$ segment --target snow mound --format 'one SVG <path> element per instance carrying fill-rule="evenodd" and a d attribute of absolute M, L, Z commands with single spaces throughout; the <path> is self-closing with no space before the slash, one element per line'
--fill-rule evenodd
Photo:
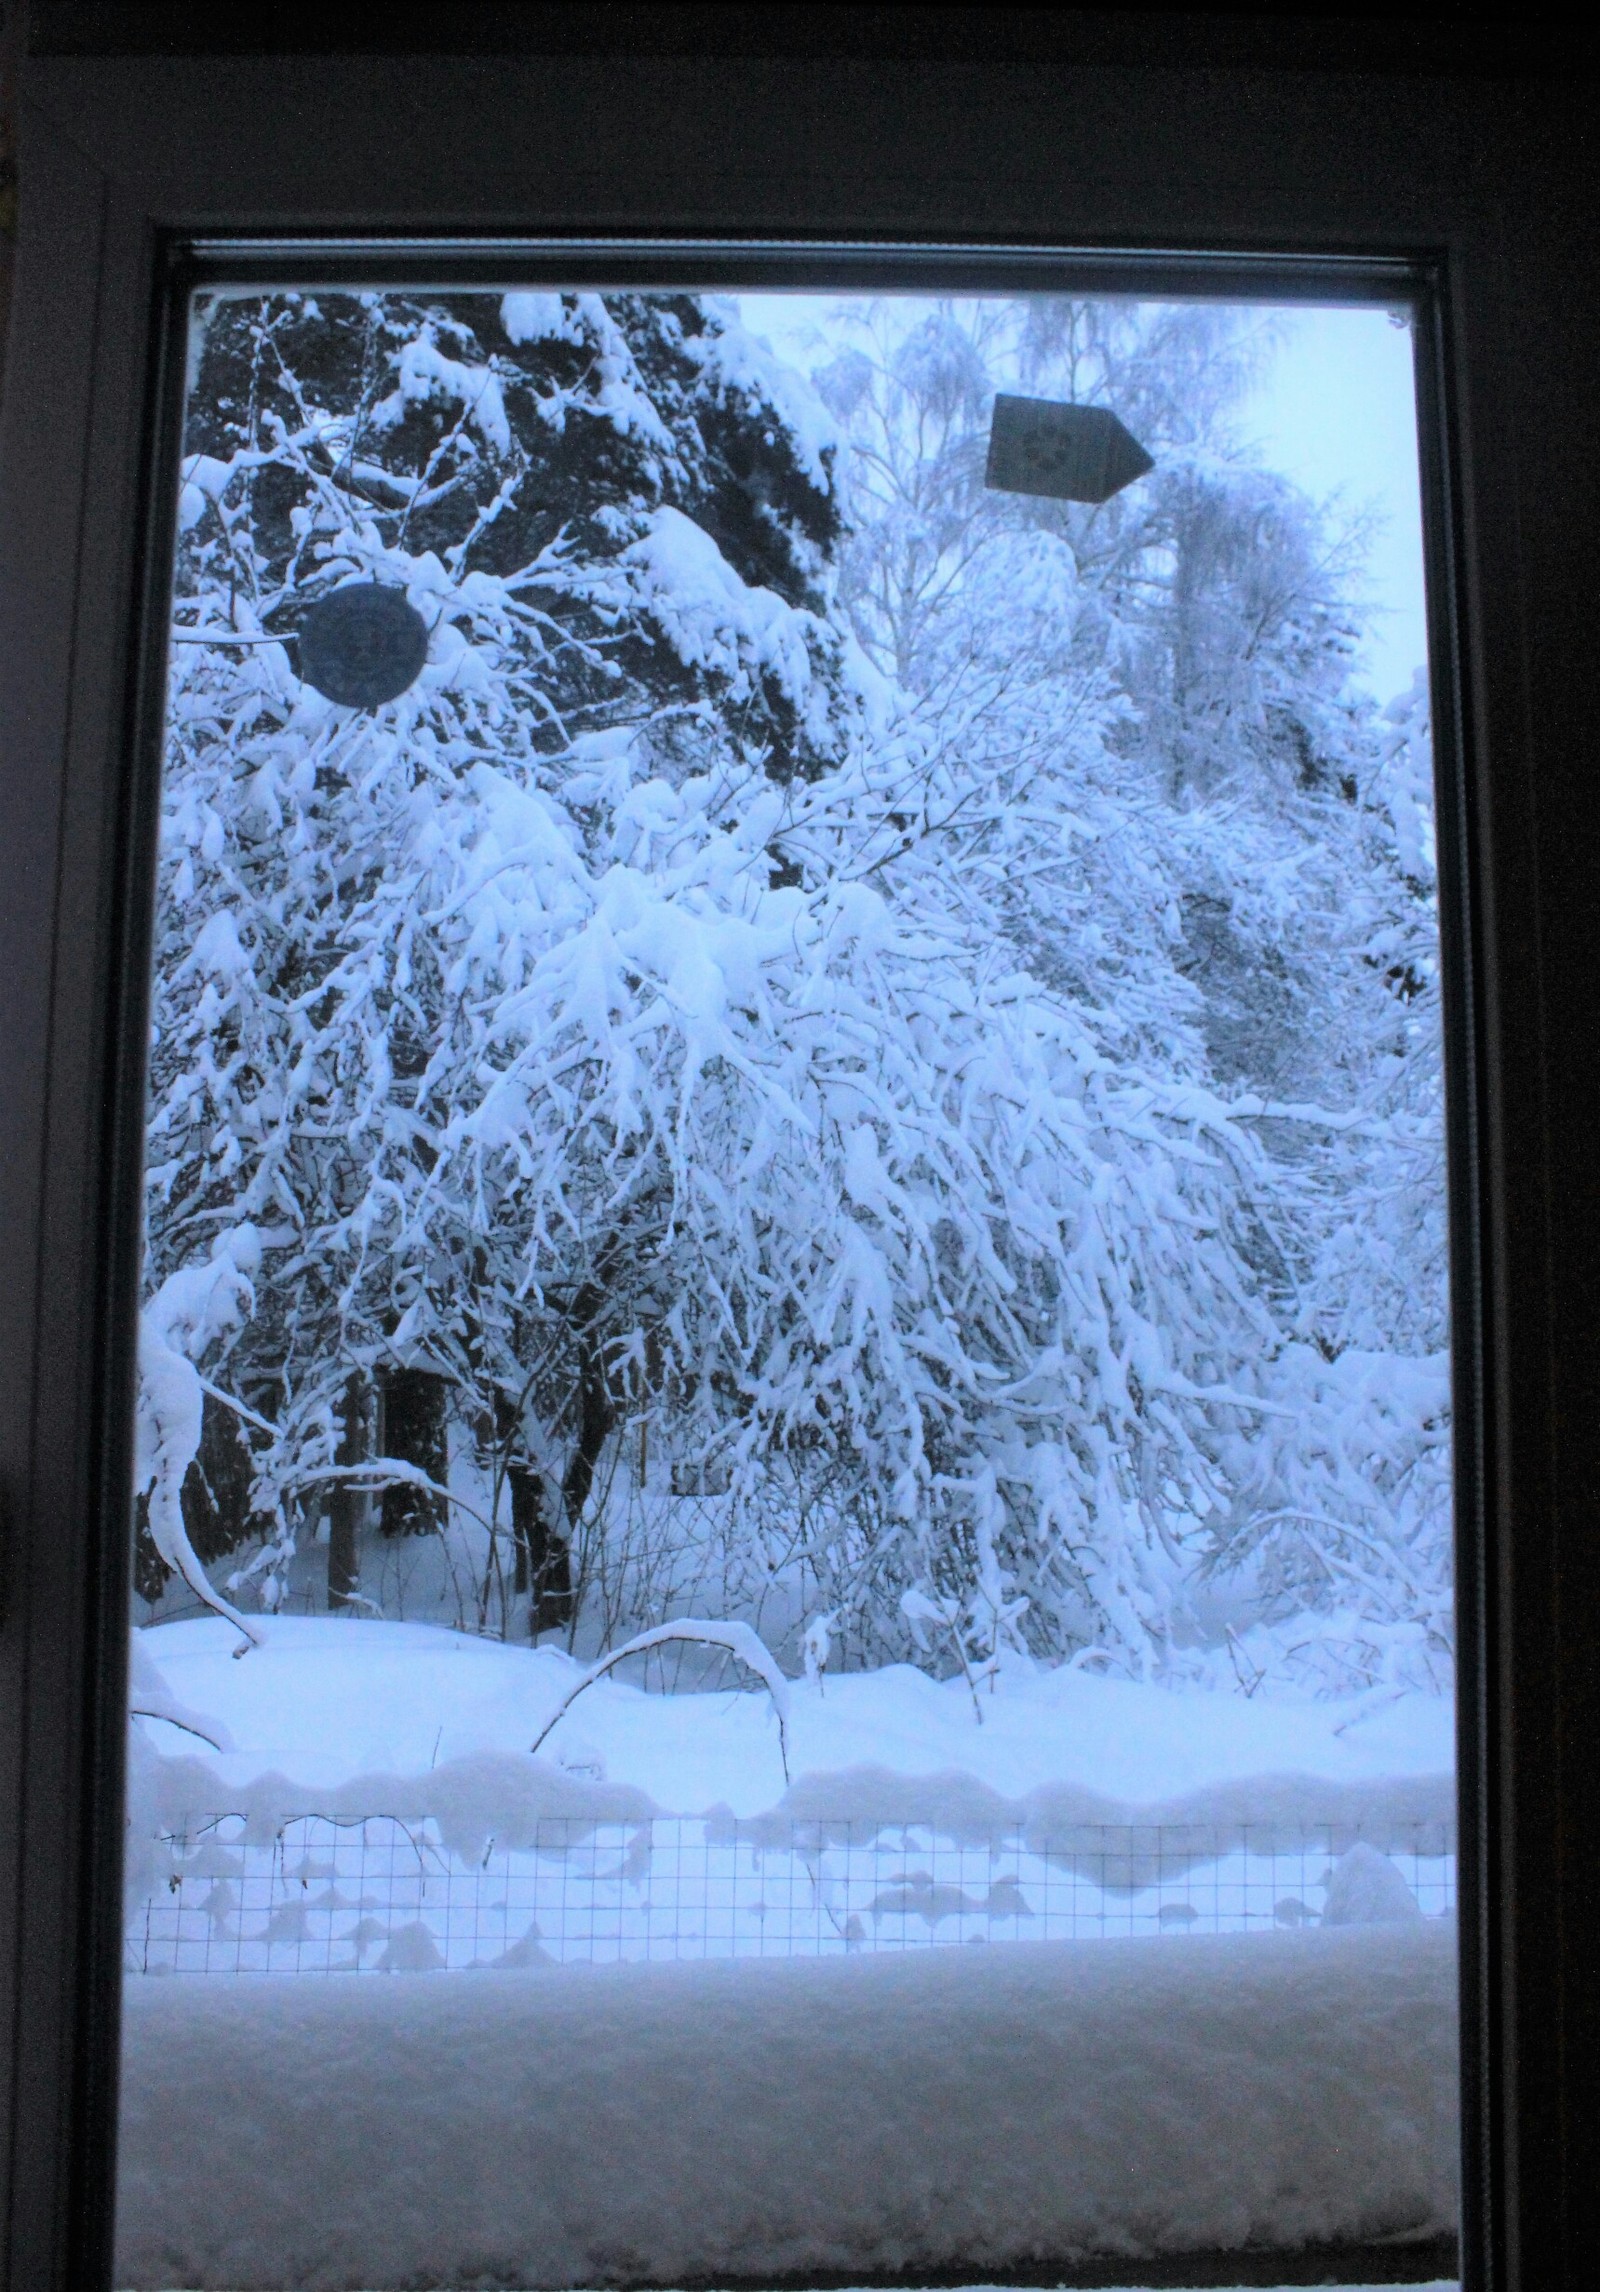
<path fill-rule="evenodd" d="M 962 1844 L 990 1844 L 1019 1835 L 1033 1851 L 1053 1856 L 1080 1850 L 1103 1862 L 1107 1831 L 1131 1830 L 1144 1836 L 1153 1862 L 1156 1832 L 1169 1870 L 1188 1854 L 1199 1860 L 1251 1845 L 1260 1851 L 1301 1838 L 1310 1827 L 1329 1832 L 1333 1852 L 1356 1851 L 1368 1858 L 1348 1884 L 1347 1924 L 1364 1921 L 1368 1896 L 1381 1891 L 1386 1848 L 1445 1855 L 1454 1845 L 1455 1797 L 1452 1777 L 1424 1776 L 1351 1784 L 1309 1774 L 1271 1774 L 1247 1778 L 1156 1801 L 1125 1802 L 1073 1783 L 1049 1784 L 1010 1800 L 961 1770 L 909 1776 L 873 1765 L 805 1775 L 766 1813 L 740 1821 L 724 1808 L 710 1811 L 712 1834 L 759 1846 L 782 1846 L 801 1828 L 825 1842 L 866 1826 L 925 1825 Z M 1152 1879 L 1134 1874 L 1119 1883 L 1148 1885 Z"/>
<path fill-rule="evenodd" d="M 1456 2218 L 1455 1962 L 1449 1932 L 1424 1922 L 1317 1933 L 963 1950 L 881 1960 L 559 1969 L 327 1983 L 193 1977 L 131 1984 L 125 2025 L 118 2284 L 344 2292 L 373 2284 L 563 2286 L 1027 2266 L 1112 2254 L 1131 2263 L 1183 2252 L 1272 2250 L 1451 2232 Z"/>
<path fill-rule="evenodd" d="M 1036 1796 L 1078 1788 L 1104 1803 L 1080 1819 L 1171 1819 L 1183 1801 L 1197 1820 L 1342 1820 L 1359 1805 L 1375 1823 L 1384 1804 L 1407 1826 L 1453 1811 L 1453 1710 L 1448 1699 L 1420 1695 L 1300 1702 L 1174 1691 L 1067 1667 L 1008 1670 L 984 1690 L 980 1726 L 964 1679 L 939 1682 L 904 1664 L 788 1684 L 793 1791 L 779 1818 L 894 1817 L 903 1802 L 924 1820 L 931 1792 L 987 1835 Z M 219 1618 L 161 1624 L 134 1635 L 178 1701 L 226 1726 L 238 1749 L 217 1766 L 231 1788 L 273 1770 L 322 1787 L 374 1772 L 412 1776 L 473 1754 L 498 1753 L 520 1760 L 587 1668 L 549 1646 L 530 1649 L 413 1622 L 252 1616 L 263 1645 L 236 1661 L 237 1634 Z M 578 1732 L 607 1780 L 632 1786 L 660 1810 L 687 1814 L 725 1805 L 743 1820 L 771 1812 L 785 1790 L 777 1727 L 767 1692 L 649 1692 L 612 1676 L 594 1681 L 541 1754 L 560 1763 Z M 853 1770 L 882 1770 L 864 1810 Z M 195 1745 L 160 1729 L 151 1739 L 173 1753 Z"/>

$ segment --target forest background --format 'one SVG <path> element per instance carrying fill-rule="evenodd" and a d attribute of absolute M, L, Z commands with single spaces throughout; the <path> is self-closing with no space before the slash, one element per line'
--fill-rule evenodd
<path fill-rule="evenodd" d="M 158 1606 L 321 1604 L 599 1644 L 684 1611 L 748 1620 L 808 1669 L 908 1659 L 940 1672 L 1060 1660 L 1238 1689 L 1449 1685 L 1449 1426 L 1431 773 L 1424 685 L 1381 707 L 1363 686 L 1363 528 L 1257 464 L 1243 422 L 1266 341 L 1258 312 L 1049 299 L 840 308 L 807 380 L 713 297 L 400 296 L 218 298 L 198 317 L 176 598 L 153 1032 L 138 1585 Z M 1153 474 L 1101 509 L 987 492 L 982 468 L 994 388 L 1111 404 L 1155 456 Z M 401 584 L 431 625 L 429 667 L 399 703 L 369 714 L 335 708 L 296 676 L 295 626 L 317 596 L 353 577 Z"/>

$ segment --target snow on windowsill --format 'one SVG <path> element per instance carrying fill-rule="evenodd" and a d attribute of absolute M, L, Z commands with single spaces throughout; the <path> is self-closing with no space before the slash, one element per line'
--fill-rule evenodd
<path fill-rule="evenodd" d="M 1132 2263 L 1196 2251 L 1283 2249 L 1449 2234 L 1456 2214 L 1456 2021 L 1454 1940 L 1441 1924 L 1142 1942 L 1048 1943 L 849 1960 L 649 1965 L 340 1981 L 181 1977 L 130 1984 L 125 2020 L 119 2284 L 333 2292 L 377 2284 L 549 2287 L 1048 2265 L 1113 2254 Z"/>

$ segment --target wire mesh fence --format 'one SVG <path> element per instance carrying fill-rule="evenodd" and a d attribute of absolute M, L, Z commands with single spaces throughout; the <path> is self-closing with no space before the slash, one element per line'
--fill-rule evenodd
<path fill-rule="evenodd" d="M 196 1816 L 168 1838 L 173 1875 L 128 1929 L 130 1969 L 145 1972 L 388 1972 L 642 1961 L 809 1957 L 990 1942 L 1253 1932 L 1317 1925 L 1336 1864 L 1352 1842 L 1328 1826 L 1231 1826 L 1206 1838 L 1195 1825 L 1077 1825 L 1068 1837 L 962 1843 L 929 1824 L 799 1823 L 751 1838 L 732 1822 L 690 1817 L 601 1824 L 558 1817 L 539 1822 L 530 1845 L 490 1848 L 472 1864 L 448 1853 L 431 1821 L 295 1819 L 269 1842 L 251 1840 L 240 1816 Z M 1433 1825 L 1401 1842 L 1385 1837 L 1387 1858 L 1426 1918 L 1454 1916 L 1456 1863 Z"/>

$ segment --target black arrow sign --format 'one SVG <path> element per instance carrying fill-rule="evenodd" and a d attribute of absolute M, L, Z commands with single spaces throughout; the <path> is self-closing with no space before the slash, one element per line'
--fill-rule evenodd
<path fill-rule="evenodd" d="M 1000 393 L 995 397 L 985 483 L 991 489 L 1100 504 L 1155 467 L 1152 458 L 1109 408 L 1029 399 Z"/>

